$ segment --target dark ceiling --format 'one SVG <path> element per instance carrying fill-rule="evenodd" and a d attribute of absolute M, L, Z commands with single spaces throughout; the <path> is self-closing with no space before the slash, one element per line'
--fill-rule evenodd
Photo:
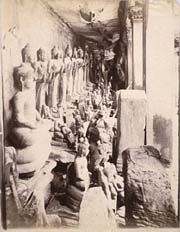
<path fill-rule="evenodd" d="M 56 14 L 77 34 L 82 36 L 88 39 L 94 40 L 98 42 L 101 41 L 105 37 L 110 38 L 114 38 L 116 34 L 116 40 L 117 38 L 117 34 L 119 31 L 119 23 L 118 14 L 119 4 L 120 0 L 42 0 L 51 7 Z"/>

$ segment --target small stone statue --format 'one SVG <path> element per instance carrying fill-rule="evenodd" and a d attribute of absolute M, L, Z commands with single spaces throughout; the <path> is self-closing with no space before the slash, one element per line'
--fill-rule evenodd
<path fill-rule="evenodd" d="M 48 81 L 47 68 L 46 53 L 44 49 L 40 48 L 39 50 L 38 48 L 37 55 L 36 70 L 37 74 L 36 85 L 36 108 L 41 115 L 42 111 L 42 106 L 46 104 L 46 101 L 48 93 Z"/>
<path fill-rule="evenodd" d="M 69 102 L 71 99 L 73 84 L 72 67 L 73 69 L 72 64 L 73 66 L 72 59 L 72 52 L 73 54 L 71 47 L 68 45 L 65 50 L 65 56 L 64 60 L 65 70 L 65 74 L 64 78 L 67 84 L 66 85 L 66 100 Z M 64 97 L 65 99 L 65 96 Z"/>
<path fill-rule="evenodd" d="M 81 95 L 84 90 L 84 82 L 83 78 L 84 78 L 83 72 L 84 62 L 83 58 L 84 56 L 84 51 L 80 48 L 78 48 L 78 56 L 77 60 L 78 68 L 78 75 L 77 90 L 78 94 L 80 94 Z"/>
<path fill-rule="evenodd" d="M 58 48 L 59 47 L 54 46 L 51 51 L 51 59 L 48 65 L 49 81 L 49 90 L 48 101 L 48 105 L 50 108 L 51 110 L 54 106 L 55 108 L 59 105 L 62 105 L 63 103 L 63 95 L 64 89 L 63 82 L 64 84 L 63 77 L 64 68 L 63 59 L 63 51 Z"/>
<path fill-rule="evenodd" d="M 77 68 L 77 49 L 78 48 L 74 47 L 72 59 L 72 71 L 73 85 L 73 96 L 76 96 L 77 92 L 77 82 L 78 78 L 77 73 L 78 75 Z"/>
<path fill-rule="evenodd" d="M 77 213 L 80 209 L 80 205 L 84 195 L 88 189 L 89 185 L 89 175 L 87 167 L 87 159 L 86 157 L 88 153 L 88 142 L 84 141 L 79 145 L 78 150 L 74 163 L 70 165 L 69 170 L 68 168 L 68 173 L 67 178 L 68 176 L 67 187 L 67 206 Z"/>

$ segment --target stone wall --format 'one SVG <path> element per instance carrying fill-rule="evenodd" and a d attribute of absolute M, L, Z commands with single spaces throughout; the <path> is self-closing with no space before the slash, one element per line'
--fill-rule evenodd
<path fill-rule="evenodd" d="M 2 104 L 2 87 L 1 89 L 2 83 L 2 78 L 0 78 L 0 154 L 3 154 L 3 145 L 2 147 L 3 143 L 3 125 L 2 118 L 3 120 Z M 0 171 L 1 169 L 0 174 L 0 190 L 2 189 L 1 184 L 2 186 L 2 169 L 3 171 L 2 166 L 3 157 L 4 156 L 0 155 Z M 0 193 L 0 200 L 1 198 L 2 194 L 1 196 L 1 190 Z M 0 225 L 0 230 L 1 228 L 1 223 Z M 0 211 L 0 215 L 1 217 L 1 213 Z M 1 57 L 0 60 L 1 62 Z"/>
<path fill-rule="evenodd" d="M 14 93 L 12 71 L 13 71 L 13 67 L 19 65 L 21 62 L 21 50 L 28 42 L 31 46 L 35 57 L 37 49 L 41 47 L 45 49 L 50 57 L 50 49 L 55 45 L 57 45 L 64 50 L 68 43 L 69 44 L 74 45 L 75 37 L 71 30 L 63 22 L 59 17 L 40 0 L 4 0 L 2 3 L 2 27 L 3 31 L 2 38 L 2 42 L 3 50 L 2 48 L 3 60 L 3 79 L 4 97 L 5 119 L 5 126 L 6 128 L 6 123 L 10 117 L 11 113 L 9 107 L 9 101 L 12 97 Z"/>

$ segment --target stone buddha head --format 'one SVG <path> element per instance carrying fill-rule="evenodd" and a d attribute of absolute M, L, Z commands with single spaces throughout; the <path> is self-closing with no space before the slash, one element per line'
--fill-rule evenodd
<path fill-rule="evenodd" d="M 54 59 L 58 59 L 59 57 L 59 48 L 56 46 L 54 46 L 51 50 L 51 58 Z"/>
<path fill-rule="evenodd" d="M 40 61 L 44 62 L 46 59 L 46 53 L 44 49 L 41 48 L 37 50 L 37 60 Z"/>
<path fill-rule="evenodd" d="M 83 52 L 82 48 L 78 48 L 78 52 L 77 50 L 78 54 L 78 58 L 83 58 L 84 56 L 84 50 Z"/>
<path fill-rule="evenodd" d="M 78 48 L 74 47 L 73 52 L 73 58 L 77 58 L 78 54 L 77 53 L 77 49 Z"/>
<path fill-rule="evenodd" d="M 14 85 L 18 90 L 22 91 L 26 89 L 26 90 L 30 90 L 30 89 L 34 88 L 34 71 L 30 64 L 23 63 L 19 66 L 14 68 L 13 76 L 14 78 Z"/>
<path fill-rule="evenodd" d="M 30 45 L 28 44 L 25 45 L 25 46 L 21 51 L 22 58 L 22 62 L 27 63 L 33 63 L 33 57 Z"/>
<path fill-rule="evenodd" d="M 67 45 L 66 49 L 65 50 L 65 57 L 70 57 L 71 58 L 73 53 L 71 48 L 70 45 Z"/>
<path fill-rule="evenodd" d="M 86 56 L 89 52 L 89 47 L 86 43 L 85 47 L 84 51 L 85 49 L 85 52 Z"/>
<path fill-rule="evenodd" d="M 80 142 L 79 146 L 78 147 L 77 157 L 87 157 L 87 156 L 89 152 L 89 144 L 87 140 L 88 139 L 81 138 L 85 141 Z"/>

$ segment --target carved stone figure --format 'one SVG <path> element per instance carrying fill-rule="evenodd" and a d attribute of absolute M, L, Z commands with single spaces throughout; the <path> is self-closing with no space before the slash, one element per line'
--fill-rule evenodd
<path fill-rule="evenodd" d="M 65 51 L 65 57 L 64 61 L 65 69 L 65 76 L 64 78 L 67 84 L 66 85 L 66 100 L 69 101 L 71 97 L 72 93 L 72 89 L 73 85 L 72 80 L 73 82 L 72 73 L 72 50 L 69 45 L 68 45 Z M 64 97 L 65 99 L 65 94 Z"/>
<path fill-rule="evenodd" d="M 51 59 L 48 65 L 49 79 L 49 88 L 48 101 L 48 105 L 50 108 L 57 107 L 57 105 L 61 105 L 63 100 L 62 92 L 64 92 L 64 80 L 63 73 L 64 69 L 63 58 L 63 51 L 54 46 L 52 50 L 51 51 Z"/>
<path fill-rule="evenodd" d="M 77 84 L 78 94 L 82 94 L 83 88 L 83 81 L 84 83 L 83 76 L 83 70 L 84 62 L 83 58 L 84 54 L 83 50 L 80 48 L 78 50 L 78 57 L 77 61 L 78 65 L 78 80 Z"/>
<path fill-rule="evenodd" d="M 41 115 L 42 113 L 42 106 L 46 104 L 46 101 L 48 93 L 47 71 L 47 67 L 46 54 L 44 49 L 40 48 L 39 50 L 38 48 L 37 55 L 36 72 L 37 72 L 36 81 L 36 108 Z"/>
<path fill-rule="evenodd" d="M 77 93 L 77 77 L 78 79 L 77 73 L 78 75 L 77 68 L 77 56 L 78 56 L 77 52 L 77 48 L 75 47 L 73 51 L 72 64 L 72 73 L 73 85 L 73 89 L 72 87 L 73 91 L 73 95 L 74 97 Z"/>
<path fill-rule="evenodd" d="M 9 137 L 11 143 L 17 150 L 17 161 L 20 174 L 32 172 L 41 167 L 47 158 L 49 154 L 49 147 L 50 143 L 47 131 L 46 125 L 42 123 L 41 118 L 35 107 L 35 92 L 34 69 L 29 65 L 24 63 L 14 69 L 14 83 L 17 91 L 12 100 L 12 111 L 11 128 L 10 132 Z"/>
<path fill-rule="evenodd" d="M 89 81 L 89 49 L 88 45 L 85 46 L 84 59 L 84 87 L 86 87 L 86 85 Z"/>
<path fill-rule="evenodd" d="M 36 68 L 36 65 L 34 61 L 34 56 L 33 58 L 32 50 L 30 44 L 26 44 L 24 48 L 21 50 L 22 60 L 23 63 L 27 63 L 31 65 L 35 71 Z"/>
<path fill-rule="evenodd" d="M 68 170 L 68 176 L 67 195 L 67 204 L 73 211 L 78 212 L 80 208 L 80 205 L 84 195 L 87 190 L 89 186 L 89 176 L 87 166 L 87 161 L 86 157 L 88 152 L 88 143 L 84 142 L 83 142 L 79 144 L 77 155 L 73 164 L 72 163 Z"/>

